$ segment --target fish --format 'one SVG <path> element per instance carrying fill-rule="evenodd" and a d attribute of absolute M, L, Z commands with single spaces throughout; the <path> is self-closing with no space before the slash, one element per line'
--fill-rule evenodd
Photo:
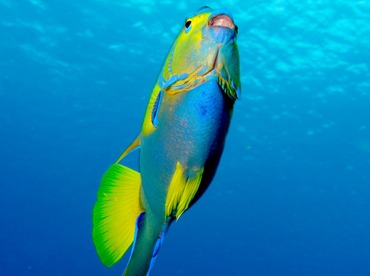
<path fill-rule="evenodd" d="M 115 163 L 109 167 L 102 177 L 93 211 L 93 228 L 92 235 L 98 256 L 106 267 L 110 267 L 117 263 L 131 246 L 131 254 L 123 275 L 148 275 L 151 270 L 171 224 L 179 219 L 205 192 L 213 179 L 221 157 L 233 112 L 234 103 L 240 98 L 241 92 L 239 53 L 237 43 L 238 29 L 231 14 L 225 10 L 214 10 L 206 6 L 187 16 L 180 32 L 170 49 L 158 78 L 155 84 L 144 116 L 141 131 L 131 144 L 126 148 Z M 129 153 L 139 148 L 139 172 L 120 163 Z"/>

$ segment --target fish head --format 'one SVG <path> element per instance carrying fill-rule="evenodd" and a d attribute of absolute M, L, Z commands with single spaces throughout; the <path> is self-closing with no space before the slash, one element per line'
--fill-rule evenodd
<path fill-rule="evenodd" d="M 240 97 L 240 89 L 239 54 L 236 40 L 238 33 L 238 29 L 232 17 L 229 12 L 222 10 L 214 10 L 208 7 L 203 7 L 186 18 L 183 27 L 171 48 L 160 77 L 160 87 L 164 90 L 172 90 L 173 93 L 180 92 L 186 92 L 203 83 L 212 79 L 216 79 L 225 94 L 234 100 Z"/>

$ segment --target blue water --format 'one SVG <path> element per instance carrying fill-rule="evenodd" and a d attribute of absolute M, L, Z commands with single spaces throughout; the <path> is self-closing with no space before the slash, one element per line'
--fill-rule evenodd
<path fill-rule="evenodd" d="M 238 26 L 243 90 L 242 100 L 237 102 L 223 157 L 214 181 L 204 197 L 171 228 L 157 259 L 152 275 L 370 275 L 370 2 L 357 0 L 285 1 L 237 1 L 229 0 L 205 2 L 189 0 L 159 1 L 137 0 L 126 1 L 80 0 L 74 1 L 38 0 L 0 0 L 0 275 L 122 275 L 126 258 L 109 270 L 100 263 L 91 238 L 92 221 L 91 216 L 101 175 L 135 137 L 139 131 L 150 92 L 168 50 L 187 14 L 206 4 L 215 8 L 224 7 L 231 11 Z"/>

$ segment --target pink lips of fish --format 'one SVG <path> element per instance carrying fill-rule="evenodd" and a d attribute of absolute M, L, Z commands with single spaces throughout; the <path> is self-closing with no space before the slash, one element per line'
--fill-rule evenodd
<path fill-rule="evenodd" d="M 211 26 L 220 27 L 224 27 L 232 29 L 235 29 L 235 26 L 232 19 L 228 16 L 224 14 L 220 14 L 222 15 L 218 15 L 210 19 L 208 24 Z"/>

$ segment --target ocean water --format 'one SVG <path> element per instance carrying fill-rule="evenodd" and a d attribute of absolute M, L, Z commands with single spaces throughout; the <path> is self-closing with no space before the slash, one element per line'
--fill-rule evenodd
<path fill-rule="evenodd" d="M 137 135 L 151 90 L 170 46 L 182 26 L 186 15 L 204 5 L 229 9 L 239 28 L 239 46 L 241 61 L 242 99 L 237 102 L 223 157 L 214 181 L 202 199 L 172 226 L 162 247 L 151 275 L 370 275 L 370 2 L 363 0 L 323 0 L 211 1 L 85 0 L 68 1 L 44 0 L 0 0 L 0 275 L 122 275 L 127 257 L 110 269 L 105 268 L 98 258 L 91 238 L 92 212 L 101 175 Z M 134 166 L 137 162 L 134 155 L 128 162 Z"/>

